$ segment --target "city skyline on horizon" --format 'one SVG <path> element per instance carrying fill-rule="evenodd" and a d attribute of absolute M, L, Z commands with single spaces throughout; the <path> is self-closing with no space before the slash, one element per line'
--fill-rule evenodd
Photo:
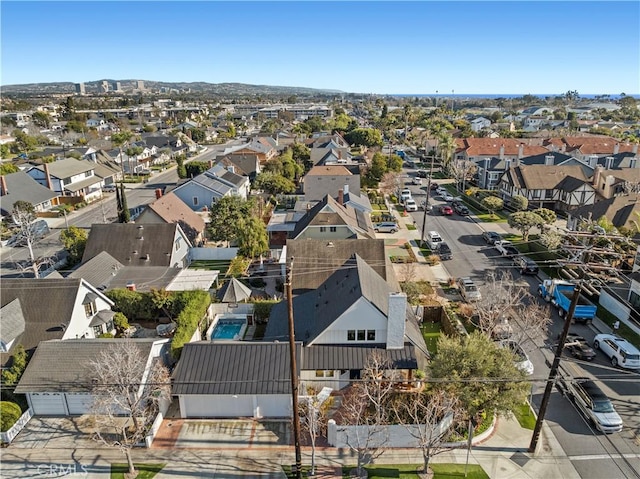
<path fill-rule="evenodd" d="M 227 83 L 335 90 L 346 93 L 389 95 L 560 95 L 573 89 L 582 95 L 638 95 L 640 91 L 640 42 L 627 32 L 638 32 L 639 2 L 509 2 L 312 2 L 28 2 L 6 1 L 1 3 L 2 53 L 0 85 L 61 82 L 90 83 L 89 78 L 138 78 L 146 81 Z M 77 24 L 90 22 L 100 17 L 100 24 L 91 23 L 91 30 L 60 29 L 51 34 L 51 27 L 72 19 Z M 617 26 L 604 32 L 603 19 L 615 12 Z M 304 28 L 311 18 L 313 28 Z M 24 25 L 29 25 L 28 35 L 24 35 Z"/>

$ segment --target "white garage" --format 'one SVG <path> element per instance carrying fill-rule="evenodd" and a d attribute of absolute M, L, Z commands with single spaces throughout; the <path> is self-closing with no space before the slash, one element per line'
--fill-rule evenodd
<path fill-rule="evenodd" d="M 288 343 L 215 342 L 203 341 L 184 345 L 180 361 L 174 373 L 173 392 L 178 398 L 182 418 L 238 418 L 242 417 L 263 418 L 282 418 L 291 416 L 290 367 Z"/>
<path fill-rule="evenodd" d="M 27 400 L 34 415 L 59 416 L 68 415 L 65 402 L 64 393 L 56 392 L 51 393 L 47 392 L 36 392 L 27 394 Z"/>

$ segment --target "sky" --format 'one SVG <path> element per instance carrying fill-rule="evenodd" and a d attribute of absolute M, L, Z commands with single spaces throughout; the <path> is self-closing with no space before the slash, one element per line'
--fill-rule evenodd
<path fill-rule="evenodd" d="M 3 0 L 0 4 L 0 85 L 65 81 L 77 83 L 106 79 L 225 83 L 232 82 L 339 90 L 354 93 L 399 94 L 560 94 L 576 89 L 580 94 L 638 94 L 640 90 L 640 2 L 634 1 L 495 1 L 330 2 L 316 1 L 247 2 L 183 1 L 39 2 Z"/>

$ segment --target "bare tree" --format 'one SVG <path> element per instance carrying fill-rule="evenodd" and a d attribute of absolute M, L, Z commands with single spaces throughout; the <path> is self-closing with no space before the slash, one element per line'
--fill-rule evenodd
<path fill-rule="evenodd" d="M 33 224 L 37 218 L 34 206 L 30 203 L 25 201 L 16 201 L 13 207 L 11 215 L 14 223 L 18 226 L 19 234 L 18 241 L 22 241 L 28 247 L 30 264 L 35 278 L 39 278 L 39 261 L 34 257 L 33 247 L 38 237 L 39 233 Z"/>
<path fill-rule="evenodd" d="M 413 393 L 394 404 L 394 412 L 398 423 L 404 425 L 410 435 L 416 439 L 417 447 L 421 450 L 423 457 L 423 473 L 429 473 L 429 462 L 433 456 L 453 449 L 446 445 L 457 423 L 462 419 L 461 410 L 457 398 L 443 389 L 429 394 L 422 392 Z"/>
<path fill-rule="evenodd" d="M 395 194 L 400 188 L 401 184 L 400 173 L 396 172 L 389 171 L 384 174 L 379 184 L 379 189 L 383 194 L 388 195 Z"/>
<path fill-rule="evenodd" d="M 170 397 L 170 382 L 168 370 L 159 360 L 155 360 L 147 371 L 147 358 L 134 340 L 121 340 L 114 343 L 97 354 L 96 358 L 89 363 L 93 380 L 92 391 L 94 399 L 91 409 L 95 416 L 96 430 L 94 439 L 106 445 L 119 448 L 126 456 L 130 474 L 136 474 L 131 455 L 131 448 L 144 439 L 158 412 L 160 402 Z"/>
<path fill-rule="evenodd" d="M 349 426 L 354 426 L 347 435 L 346 441 L 348 446 L 357 456 L 357 467 L 355 471 L 360 478 L 365 475 L 364 467 L 383 453 L 388 439 L 386 426 L 390 412 L 387 403 L 390 397 L 398 372 L 392 368 L 384 353 L 375 350 L 367 359 L 363 372 L 362 380 L 354 385 L 348 395 L 344 397 L 343 402 L 344 418 Z"/>
<path fill-rule="evenodd" d="M 409 283 L 414 281 L 416 277 L 417 273 L 417 264 L 414 262 L 407 262 L 402 264 L 401 268 L 401 272 L 403 279 L 404 283 Z"/>
<path fill-rule="evenodd" d="M 309 387 L 307 391 L 307 396 L 301 398 L 300 407 L 300 414 L 301 428 L 309 435 L 310 439 L 312 452 L 311 457 L 311 467 L 310 476 L 315 475 L 315 455 L 317 438 L 326 433 L 328 414 L 332 401 L 328 394 L 321 394 L 318 388 Z M 327 391 L 332 391 L 329 387 Z"/>
<path fill-rule="evenodd" d="M 510 336 L 515 340 L 524 342 L 531 341 L 545 333 L 550 321 L 550 315 L 547 305 L 539 305 L 528 289 L 515 283 L 509 272 L 487 274 L 487 279 L 481 300 L 475 303 L 475 315 L 477 319 L 478 327 L 483 333 L 495 338 L 504 339 Z M 511 320 L 517 318 L 516 322 Z"/>
<path fill-rule="evenodd" d="M 457 160 L 451 162 L 449 167 L 452 173 L 456 179 L 456 187 L 459 188 L 462 183 L 462 187 L 460 191 L 465 192 L 466 183 L 472 176 L 477 170 L 477 166 L 474 162 L 467 160 Z"/>

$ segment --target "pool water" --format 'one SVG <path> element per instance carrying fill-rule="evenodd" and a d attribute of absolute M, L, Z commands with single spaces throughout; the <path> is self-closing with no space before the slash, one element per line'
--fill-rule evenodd
<path fill-rule="evenodd" d="M 239 335 L 244 324 L 244 321 L 220 321 L 215 327 L 211 335 L 211 339 L 234 339 L 238 335 Z"/>

